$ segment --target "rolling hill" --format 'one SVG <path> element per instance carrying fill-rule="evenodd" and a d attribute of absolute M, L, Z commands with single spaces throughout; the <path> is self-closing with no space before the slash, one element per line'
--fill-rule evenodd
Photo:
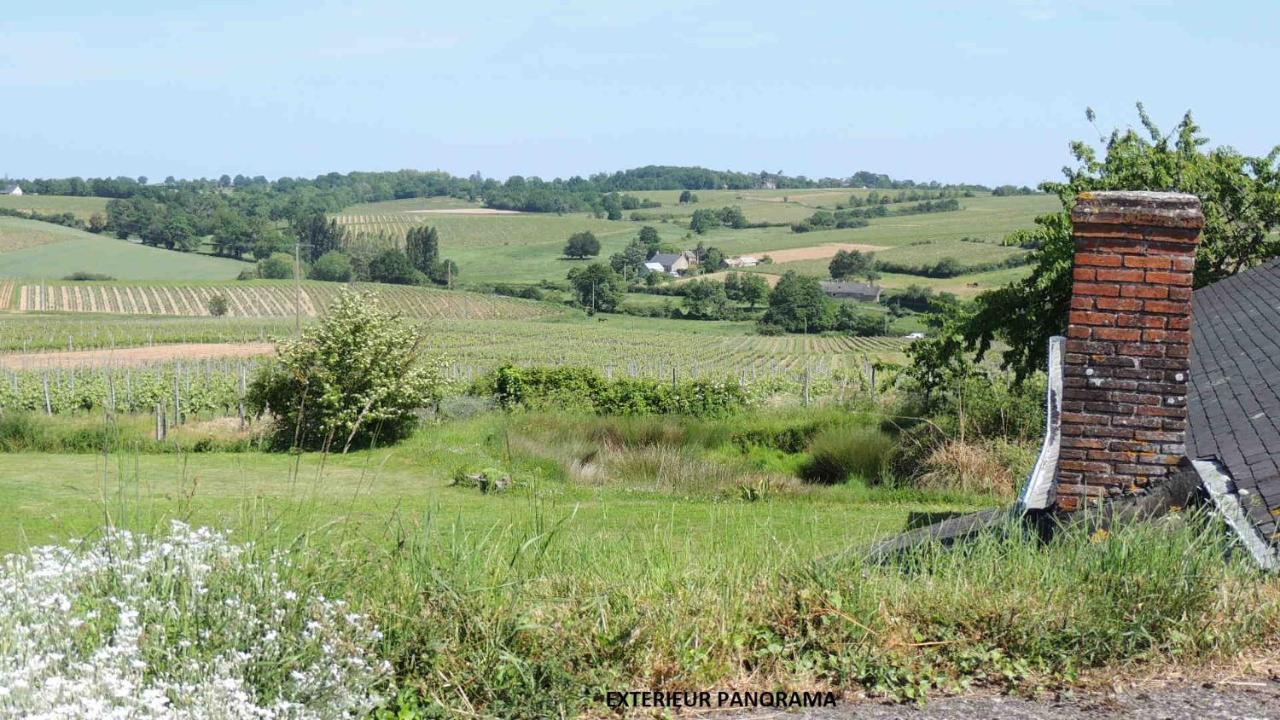
<path fill-rule="evenodd" d="M 76 272 L 89 272 L 107 275 L 122 280 L 210 280 L 233 279 L 250 264 L 244 262 L 194 253 L 184 253 L 149 247 L 134 243 L 48 223 L 9 217 L 0 217 L 0 278 L 57 279 Z"/>

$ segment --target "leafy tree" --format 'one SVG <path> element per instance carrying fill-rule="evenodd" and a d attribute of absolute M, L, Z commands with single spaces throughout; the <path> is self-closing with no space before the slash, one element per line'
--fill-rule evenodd
<path fill-rule="evenodd" d="M 700 261 L 704 272 L 714 272 L 720 268 L 724 263 L 725 256 L 721 250 L 713 246 L 714 247 L 708 247 L 702 255 Z"/>
<path fill-rule="evenodd" d="M 605 195 L 602 199 L 602 205 L 608 220 L 618 221 L 622 219 L 622 207 L 617 193 L 612 193 Z"/>
<path fill-rule="evenodd" d="M 749 224 L 741 208 L 737 206 L 728 206 L 721 209 L 718 213 L 720 220 L 723 225 L 737 229 L 745 228 Z"/>
<path fill-rule="evenodd" d="M 456 281 L 459 275 L 459 266 L 453 261 L 449 259 L 443 259 L 436 263 L 431 274 L 427 276 L 432 282 L 449 287 Z"/>
<path fill-rule="evenodd" d="M 793 333 L 807 333 L 820 332 L 830 328 L 834 321 L 836 309 L 835 302 L 825 294 L 817 278 L 799 275 L 789 270 L 780 280 L 769 296 L 769 307 L 761 321 L 764 325 L 772 325 Z"/>
<path fill-rule="evenodd" d="M 353 276 L 353 270 L 351 260 L 346 254 L 338 251 L 330 251 L 316 260 L 310 270 L 309 277 L 314 280 L 338 282 L 349 282 Z"/>
<path fill-rule="evenodd" d="M 430 275 L 434 272 L 439 261 L 439 238 L 436 228 L 425 226 L 417 226 L 410 229 L 406 236 L 406 254 L 413 267 L 426 275 Z"/>
<path fill-rule="evenodd" d="M 105 216 L 99 213 L 93 213 L 90 217 L 88 223 L 88 231 L 97 234 L 103 232 L 107 227 L 107 220 Z"/>
<path fill-rule="evenodd" d="M 694 204 L 698 202 L 698 198 L 697 195 L 686 189 L 681 192 L 678 198 L 678 204 Z"/>
<path fill-rule="evenodd" d="M 640 231 L 638 238 L 639 242 L 644 246 L 650 255 L 658 251 L 661 241 L 658 231 L 654 228 L 650 226 L 643 226 Z"/>
<path fill-rule="evenodd" d="M 328 252 L 342 249 L 345 238 L 345 229 L 334 220 L 328 219 L 322 211 L 313 211 L 303 215 L 291 222 L 291 228 L 297 240 L 301 243 L 304 255 L 311 263 Z M 243 176 L 237 176 L 237 181 Z"/>
<path fill-rule="evenodd" d="M 863 276 L 871 272 L 874 265 L 874 256 L 869 253 L 865 254 L 856 250 L 851 251 L 839 250 L 829 263 L 829 271 L 832 278 L 838 280 L 842 280 L 847 278 Z"/>
<path fill-rule="evenodd" d="M 571 258 L 583 259 L 589 256 L 597 256 L 600 251 L 600 243 L 591 231 L 584 231 L 573 234 L 569 239 L 564 248 L 564 255 Z"/>
<path fill-rule="evenodd" d="M 288 254 L 277 252 L 258 262 L 258 276 L 264 279 L 290 279 L 294 277 L 294 258 Z"/>
<path fill-rule="evenodd" d="M 307 328 L 299 340 L 279 343 L 276 360 L 259 371 L 248 391 L 249 404 L 257 414 L 269 410 L 275 418 L 277 446 L 341 451 L 395 441 L 408 436 L 416 423 L 415 410 L 439 400 L 443 386 L 442 363 L 438 358 L 424 358 L 421 350 L 426 339 L 420 327 L 383 310 L 376 295 L 351 292 L 344 289 L 319 322 Z"/>
<path fill-rule="evenodd" d="M 649 255 L 648 248 L 638 239 L 633 239 L 623 250 L 610 256 L 610 267 L 616 272 L 622 274 L 624 280 L 640 278 L 648 272 L 644 266 Z"/>
<path fill-rule="evenodd" d="M 747 302 L 752 310 L 759 303 L 764 301 L 769 297 L 770 289 L 766 280 L 758 274 L 744 274 L 739 282 L 739 293 L 741 302 Z"/>
<path fill-rule="evenodd" d="M 724 316 L 728 301 L 724 284 L 711 280 L 692 280 L 685 285 L 685 292 L 682 303 L 686 315 L 697 318 L 711 320 L 718 319 Z"/>
<path fill-rule="evenodd" d="M 251 253 L 255 259 L 262 260 L 276 253 L 284 253 L 292 255 L 293 245 L 281 231 L 269 222 L 260 222 L 256 237 L 251 246 Z"/>
<path fill-rule="evenodd" d="M 221 208 L 215 216 L 215 228 L 213 234 L 213 240 L 214 250 L 216 254 L 234 258 L 238 258 L 252 249 L 254 242 L 258 239 L 255 229 L 243 215 L 229 208 Z"/>
<path fill-rule="evenodd" d="M 623 302 L 625 291 L 621 277 L 608 266 L 601 263 L 593 263 L 584 267 L 576 267 L 569 271 L 567 277 L 580 303 L 591 312 L 600 311 L 609 312 L 614 310 Z"/>
<path fill-rule="evenodd" d="M 703 234 L 722 225 L 719 213 L 711 209 L 699 209 L 694 212 L 690 221 L 690 229 L 699 234 Z"/>
<path fill-rule="evenodd" d="M 392 284 L 415 285 L 422 284 L 425 276 L 412 265 L 405 253 L 395 248 L 380 251 L 369 264 L 369 274 L 372 281 Z"/>
<path fill-rule="evenodd" d="M 1187 191 L 1201 198 L 1206 221 L 1197 255 L 1194 282 L 1198 288 L 1280 253 L 1280 190 L 1280 146 L 1263 157 L 1246 156 L 1227 146 L 1205 150 L 1208 141 L 1188 112 L 1170 135 L 1162 133 L 1139 103 L 1138 112 L 1144 132 L 1115 130 L 1105 139 L 1102 158 L 1094 147 L 1079 141 L 1071 145 L 1077 167 L 1064 169 L 1065 182 L 1044 182 L 1039 188 L 1059 196 L 1063 211 L 1037 218 L 1035 229 L 1013 233 L 1005 243 L 1032 248 L 1034 266 L 1028 278 L 977 296 L 973 312 L 955 311 L 938 322 L 949 331 L 911 345 L 914 374 L 921 382 L 937 380 L 956 364 L 945 356 L 957 348 L 956 337 L 963 338 L 963 348 L 981 358 L 997 340 L 1008 348 L 1002 353 L 1002 366 L 1013 369 L 1020 380 L 1046 366 L 1048 337 L 1065 334 L 1071 293 L 1074 246 L 1068 212 L 1080 192 L 1103 190 Z"/>
<path fill-rule="evenodd" d="M 834 330 L 844 332 L 857 336 L 869 337 L 886 334 L 888 316 L 869 312 L 860 312 L 850 303 L 839 303 L 834 322 Z"/>
<path fill-rule="evenodd" d="M 211 297 L 207 304 L 207 308 L 210 314 L 214 317 L 221 317 L 226 315 L 229 309 L 229 304 L 227 298 L 222 294 L 216 294 Z"/>

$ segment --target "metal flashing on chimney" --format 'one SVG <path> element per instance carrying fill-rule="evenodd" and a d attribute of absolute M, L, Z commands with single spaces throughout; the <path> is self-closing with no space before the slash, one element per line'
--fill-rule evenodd
<path fill-rule="evenodd" d="M 1054 487 L 1061 445 L 1061 426 L 1063 379 L 1063 355 L 1066 343 L 1066 337 L 1056 336 L 1049 339 L 1048 379 L 1046 395 L 1046 432 L 1038 458 L 1017 502 L 1016 510 L 1020 514 L 1033 510 L 1044 510 L 1050 507 L 1054 499 Z"/>
<path fill-rule="evenodd" d="M 1205 489 L 1219 514 L 1238 537 L 1260 567 L 1272 571 L 1280 569 L 1280 558 L 1275 547 L 1267 541 L 1249 520 L 1238 495 L 1234 489 L 1235 485 L 1223 466 L 1212 460 L 1193 460 L 1192 465 L 1198 474 Z"/>

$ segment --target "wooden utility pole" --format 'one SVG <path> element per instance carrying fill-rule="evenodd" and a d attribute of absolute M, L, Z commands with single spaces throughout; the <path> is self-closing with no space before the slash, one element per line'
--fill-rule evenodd
<path fill-rule="evenodd" d="M 294 256 L 295 264 L 294 270 L 295 288 L 295 336 L 300 336 L 300 308 L 301 286 L 300 282 L 301 270 L 300 255 L 301 241 L 296 239 Z"/>

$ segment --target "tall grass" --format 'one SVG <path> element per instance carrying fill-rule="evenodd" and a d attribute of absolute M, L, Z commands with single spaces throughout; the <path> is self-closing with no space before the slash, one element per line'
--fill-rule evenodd
<path fill-rule="evenodd" d="M 879 483 L 887 479 L 891 454 L 896 446 L 891 437 L 875 428 L 857 427 L 838 427 L 823 431 L 814 438 L 809 447 L 809 458 L 802 467 L 801 474 L 804 479 L 814 482 L 829 484 L 843 482 L 851 478 L 857 478 L 871 484 Z"/>
<path fill-rule="evenodd" d="M 723 554 L 691 574 L 658 551 L 641 556 L 618 556 L 617 549 L 572 539 L 570 517 L 522 533 L 498 525 L 484 530 L 426 524 L 402 533 L 349 581 L 388 635 L 384 648 L 403 681 L 429 706 L 516 718 L 570 716 L 598 705 L 606 690 L 628 687 L 698 689 L 715 686 L 862 689 L 901 700 L 978 685 L 1010 691 L 1071 682 L 1086 670 L 1140 662 L 1196 663 L 1264 644 L 1280 626 L 1277 586 L 1230 552 L 1228 538 L 1213 522 L 1195 516 L 1175 526 L 1145 525 L 1121 528 L 1106 536 L 1072 533 L 1047 546 L 1022 533 L 992 534 L 959 551 L 930 547 L 896 566 L 867 565 L 856 555 L 822 561 L 792 557 L 782 548 L 775 562 Z M 679 538 L 668 537 L 656 547 L 678 546 Z"/>

